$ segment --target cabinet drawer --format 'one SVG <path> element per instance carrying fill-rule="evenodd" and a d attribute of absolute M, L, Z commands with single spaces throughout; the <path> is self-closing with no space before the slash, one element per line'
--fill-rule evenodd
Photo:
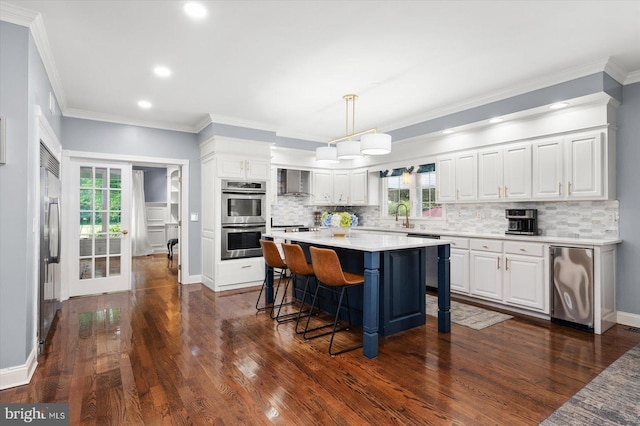
<path fill-rule="evenodd" d="M 218 279 L 216 283 L 217 286 L 241 283 L 246 283 L 258 281 L 262 281 L 264 279 L 265 269 L 264 259 L 261 257 L 246 259 L 221 261 L 217 266 L 218 271 L 217 276 Z"/>
<path fill-rule="evenodd" d="M 470 239 L 470 246 L 471 250 L 481 251 L 496 252 L 502 252 L 503 246 L 502 241 L 492 240 L 484 240 Z"/>
<path fill-rule="evenodd" d="M 517 254 L 524 255 L 537 256 L 542 257 L 544 254 L 544 244 L 536 243 L 521 242 L 511 241 L 505 241 L 504 244 L 504 252 L 508 254 Z"/>
<path fill-rule="evenodd" d="M 469 247 L 469 239 L 467 238 L 460 238 L 454 237 L 442 236 L 441 238 L 446 240 L 450 240 L 451 242 L 451 248 L 464 249 L 468 249 Z"/>

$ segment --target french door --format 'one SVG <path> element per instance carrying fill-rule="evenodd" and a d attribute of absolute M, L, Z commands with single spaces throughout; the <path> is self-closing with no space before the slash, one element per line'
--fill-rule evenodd
<path fill-rule="evenodd" d="M 67 204 L 73 223 L 68 232 L 71 239 L 69 250 L 71 278 L 69 284 L 69 296 L 77 296 L 129 290 L 131 269 L 131 245 L 128 233 L 131 217 L 131 165 L 127 163 L 115 163 L 95 162 L 84 160 L 71 160 L 70 181 L 71 185 Z"/>

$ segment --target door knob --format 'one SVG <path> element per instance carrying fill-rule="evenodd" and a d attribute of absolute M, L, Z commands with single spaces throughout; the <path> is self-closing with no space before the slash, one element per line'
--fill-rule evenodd
<path fill-rule="evenodd" d="M 128 235 L 128 230 L 124 229 L 126 230 L 122 230 L 122 234 L 126 235 L 127 233 Z"/>

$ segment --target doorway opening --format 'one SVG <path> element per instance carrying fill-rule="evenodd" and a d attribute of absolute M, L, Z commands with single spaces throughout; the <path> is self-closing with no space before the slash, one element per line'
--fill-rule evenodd
<path fill-rule="evenodd" d="M 142 200 L 136 200 L 136 192 L 134 186 L 134 199 L 133 208 L 140 211 L 131 213 L 133 218 L 139 217 L 140 223 L 132 226 L 139 235 L 132 235 L 132 241 L 135 247 L 136 238 L 145 238 L 144 242 L 139 243 L 140 250 L 134 250 L 132 261 L 132 267 L 131 286 L 132 290 L 146 289 L 155 286 L 165 286 L 169 283 L 176 284 L 180 281 L 181 255 L 180 227 L 182 222 L 181 213 L 181 178 L 182 166 L 173 164 L 154 164 L 133 162 L 132 166 L 134 177 L 138 174 L 143 186 L 138 195 Z"/>

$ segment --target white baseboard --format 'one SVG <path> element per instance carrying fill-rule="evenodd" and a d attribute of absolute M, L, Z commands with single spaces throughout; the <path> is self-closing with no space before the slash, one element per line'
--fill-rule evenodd
<path fill-rule="evenodd" d="M 619 311 L 617 313 L 617 323 L 630 326 L 636 327 L 640 327 L 640 315 L 631 313 L 627 313 Z"/>
<path fill-rule="evenodd" d="M 200 275 L 190 275 L 184 280 L 183 281 L 181 284 L 189 284 L 202 283 L 202 276 Z"/>
<path fill-rule="evenodd" d="M 37 366 L 37 352 L 38 348 L 36 344 L 25 363 L 25 364 L 17 366 L 0 369 L 0 390 L 6 389 L 27 384 L 29 383 L 34 373 Z"/>

